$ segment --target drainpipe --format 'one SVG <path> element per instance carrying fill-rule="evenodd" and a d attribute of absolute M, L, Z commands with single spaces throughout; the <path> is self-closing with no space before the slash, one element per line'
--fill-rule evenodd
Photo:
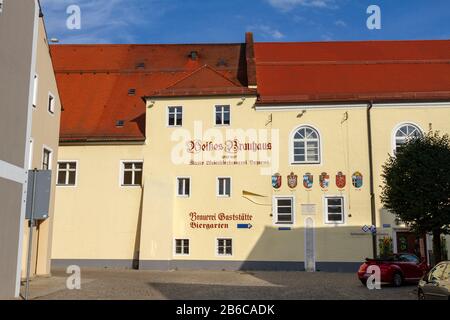
<path fill-rule="evenodd" d="M 368 144 L 369 160 L 370 182 L 370 191 L 371 213 L 371 219 L 372 225 L 376 227 L 376 219 L 375 198 L 374 189 L 373 166 L 372 142 L 371 116 L 371 110 L 373 106 L 373 101 L 369 101 L 367 109 L 367 116 Z M 377 254 L 377 241 L 376 233 L 372 233 L 372 240 L 373 258 L 376 258 Z"/>

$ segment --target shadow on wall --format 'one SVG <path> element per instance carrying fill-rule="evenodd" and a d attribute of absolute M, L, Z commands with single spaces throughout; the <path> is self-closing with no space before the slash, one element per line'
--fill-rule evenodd
<path fill-rule="evenodd" d="M 302 271 L 309 269 L 317 271 L 344 272 L 356 272 L 364 258 L 372 256 L 372 238 L 370 233 L 364 233 L 361 226 L 332 226 L 309 229 L 303 228 L 266 227 L 247 257 L 245 261 L 241 263 L 239 270 L 269 270 Z M 242 231 L 252 233 L 252 229 Z"/>

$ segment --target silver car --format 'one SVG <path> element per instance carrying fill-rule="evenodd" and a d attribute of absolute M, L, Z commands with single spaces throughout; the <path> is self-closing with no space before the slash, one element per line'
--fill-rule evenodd
<path fill-rule="evenodd" d="M 418 287 L 418 296 L 419 300 L 450 300 L 450 261 L 444 261 L 439 263 L 426 274 L 424 276 L 419 282 Z"/>

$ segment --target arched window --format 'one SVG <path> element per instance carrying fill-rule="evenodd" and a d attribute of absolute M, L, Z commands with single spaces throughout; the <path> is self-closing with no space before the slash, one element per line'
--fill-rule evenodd
<path fill-rule="evenodd" d="M 396 130 L 394 140 L 395 138 L 395 146 L 394 153 L 396 153 L 400 150 L 401 146 L 411 139 L 420 137 L 423 135 L 421 129 L 416 126 L 416 125 L 411 124 L 407 123 L 409 124 L 404 124 L 402 125 Z"/>
<path fill-rule="evenodd" d="M 293 164 L 299 164 L 320 163 L 320 138 L 318 132 L 314 129 L 308 126 L 302 126 L 294 133 L 293 140 Z"/>

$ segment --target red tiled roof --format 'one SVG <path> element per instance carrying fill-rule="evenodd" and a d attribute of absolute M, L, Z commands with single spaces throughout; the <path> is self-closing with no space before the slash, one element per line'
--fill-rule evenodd
<path fill-rule="evenodd" d="M 367 101 L 434 100 L 450 100 L 450 41 L 377 41 L 355 42 L 283 43 L 255 43 L 256 73 L 258 82 L 259 104 L 266 104 Z"/>
<path fill-rule="evenodd" d="M 205 65 L 228 82 L 227 86 L 236 90 L 247 90 L 247 79 L 245 59 L 246 49 L 245 44 L 194 44 L 190 45 L 51 45 L 52 57 L 63 107 L 60 136 L 61 142 L 94 141 L 142 141 L 145 137 L 145 106 L 141 96 L 166 89 Z M 198 54 L 195 60 L 188 57 L 193 50 Z M 116 122 L 124 119 L 124 127 L 117 127 Z M 128 89 L 136 89 L 135 95 L 128 95 Z M 220 83 L 217 79 L 213 87 Z"/>
<path fill-rule="evenodd" d="M 149 97 L 168 97 L 197 96 L 220 95 L 256 94 L 256 90 L 252 90 L 231 79 L 207 65 L 204 65 L 166 88 L 162 90 L 156 91 L 149 95 Z"/>

